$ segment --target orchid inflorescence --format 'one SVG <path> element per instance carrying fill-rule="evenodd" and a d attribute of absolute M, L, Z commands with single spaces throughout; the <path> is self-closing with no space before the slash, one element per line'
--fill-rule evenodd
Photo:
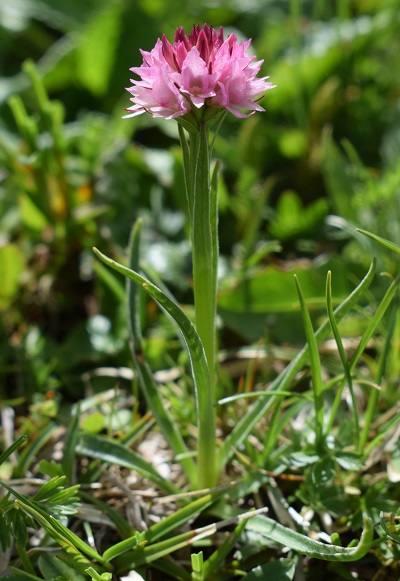
<path fill-rule="evenodd" d="M 248 54 L 251 39 L 240 43 L 234 33 L 225 38 L 222 27 L 217 32 L 211 25 L 195 26 L 187 36 L 182 26 L 176 30 L 173 44 L 163 35 L 150 52 L 141 50 L 143 61 L 142 66 L 130 68 L 141 80 L 132 80 L 133 85 L 127 89 L 132 94 L 128 118 L 147 112 L 154 117 L 176 120 L 182 149 L 182 157 L 192 251 L 193 293 L 195 317 L 194 325 L 174 302 L 169 312 L 183 333 L 190 357 L 196 403 L 198 434 L 195 466 L 186 465 L 187 474 L 193 486 L 200 488 L 213 487 L 217 482 L 222 468 L 216 451 L 216 403 L 218 378 L 216 309 L 218 289 L 218 180 L 219 164 L 214 164 L 211 155 L 215 138 L 227 111 L 240 118 L 248 117 L 258 111 L 264 111 L 259 102 L 264 93 L 274 86 L 264 77 L 257 77 L 263 62 Z M 155 391 L 143 381 L 142 386 L 152 407 L 152 412 L 162 426 L 166 426 L 166 437 L 177 454 L 181 456 L 183 441 L 176 439 L 168 418 L 161 412 L 163 404 L 155 398 Z M 156 292 L 158 302 L 165 308 L 168 301 L 161 290 L 150 287 L 136 272 L 124 270 L 125 274 L 149 293 Z M 210 139 L 210 126 L 219 120 L 213 131 L 213 140 Z"/>
<path fill-rule="evenodd" d="M 198 24 L 187 37 L 182 26 L 176 30 L 173 45 L 168 41 L 165 35 L 158 39 L 154 48 L 149 52 L 142 50 L 143 64 L 139 67 L 129 69 L 139 76 L 142 80 L 131 80 L 133 84 L 128 90 L 132 95 L 133 105 L 126 110 L 130 112 L 126 117 L 131 117 L 147 112 L 154 116 L 168 119 L 182 117 L 205 106 L 229 111 L 237 117 L 248 117 L 256 111 L 264 111 L 258 102 L 265 92 L 275 86 L 267 81 L 268 77 L 256 78 L 264 60 L 255 61 L 256 56 L 250 56 L 247 51 L 252 41 L 239 42 L 235 34 L 230 34 L 225 41 L 222 26 L 218 32 L 211 26 L 205 24 L 202 29 Z"/>

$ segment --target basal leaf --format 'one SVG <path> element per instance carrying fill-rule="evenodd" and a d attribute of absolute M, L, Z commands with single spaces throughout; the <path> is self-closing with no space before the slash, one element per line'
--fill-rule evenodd
<path fill-rule="evenodd" d="M 259 534 L 273 540 L 298 552 L 314 558 L 330 561 L 339 561 L 346 562 L 359 560 L 367 553 L 371 546 L 374 530 L 371 520 L 366 516 L 364 516 L 364 528 L 360 540 L 356 546 L 347 548 L 334 545 L 329 545 L 315 540 L 283 526 L 277 522 L 265 516 L 258 515 L 250 519 L 247 524 L 246 529 Z"/>
<path fill-rule="evenodd" d="M 77 447 L 78 454 L 79 453 L 92 458 L 96 458 L 106 463 L 119 465 L 135 471 L 156 484 L 163 490 L 169 493 L 178 491 L 172 484 L 160 476 L 155 468 L 132 450 L 116 441 L 111 440 L 103 437 L 87 434 L 83 434 L 79 439 Z"/>

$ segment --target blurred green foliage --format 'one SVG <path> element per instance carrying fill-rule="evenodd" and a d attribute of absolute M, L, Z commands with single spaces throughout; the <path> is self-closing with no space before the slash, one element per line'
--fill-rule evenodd
<path fill-rule="evenodd" d="M 129 68 L 141 64 L 140 48 L 149 51 L 162 32 L 171 38 L 176 27 L 207 22 L 253 40 L 253 51 L 264 60 L 263 71 L 278 86 L 261 101 L 267 112 L 241 121 L 228 116 L 215 143 L 215 155 L 223 161 L 220 188 L 220 230 L 222 259 L 220 313 L 224 323 L 244 340 L 256 340 L 266 333 L 273 341 L 303 341 L 300 317 L 287 334 L 286 314 L 298 309 L 291 272 L 303 272 L 306 295 L 318 313 L 319 298 L 324 296 L 320 265 L 335 263 L 333 282 L 338 301 L 353 286 L 353 276 L 368 264 L 372 248 L 381 255 L 381 264 L 394 275 L 396 261 L 355 232 L 356 225 L 398 242 L 400 125 L 399 6 L 398 0 L 318 2 L 290 0 L 187 2 L 181 0 L 105 1 L 20 0 L 0 6 L 0 165 L 0 267 L 3 346 L 0 367 L 8 394 L 21 368 L 32 378 L 31 394 L 40 386 L 74 383 L 83 367 L 111 359 L 126 363 L 121 305 L 123 293 L 120 281 L 93 263 L 91 251 L 93 244 L 121 258 L 134 220 L 140 214 L 145 220 L 143 263 L 169 285 L 182 301 L 190 303 L 190 252 L 188 247 L 182 167 L 175 124 L 145 116 L 122 121 L 123 108 L 128 105 Z M 143 304 L 143 317 L 150 334 L 169 342 L 170 332 L 157 331 L 158 316 L 150 304 Z M 47 361 L 46 367 L 32 364 L 32 354 Z M 156 367 L 166 365 L 159 346 Z M 98 313 L 105 321 L 100 332 Z M 236 340 L 227 336 L 228 345 Z"/>

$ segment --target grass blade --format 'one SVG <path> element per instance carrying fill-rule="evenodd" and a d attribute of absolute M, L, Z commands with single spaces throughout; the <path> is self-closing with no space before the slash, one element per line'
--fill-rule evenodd
<path fill-rule="evenodd" d="M 241 419 L 226 438 L 222 446 L 219 451 L 218 461 L 221 469 L 234 453 L 234 451 L 249 434 L 257 423 L 275 402 L 274 398 L 265 397 L 259 399 L 256 403 Z M 335 310 L 335 316 L 337 321 L 341 320 L 357 303 L 369 287 L 375 274 L 376 265 L 376 261 L 374 258 L 367 273 L 360 283 L 353 291 Z M 296 375 L 302 368 L 307 360 L 308 354 L 308 346 L 305 346 L 278 377 L 273 381 L 270 387 L 275 390 L 284 391 L 289 389 Z M 318 345 L 322 342 L 330 332 L 330 324 L 328 319 L 320 327 L 314 335 Z"/>
<path fill-rule="evenodd" d="M 392 242 L 367 231 L 357 228 L 357 231 L 374 240 L 380 244 L 393 251 L 398 254 L 400 254 L 400 247 Z"/>
<path fill-rule="evenodd" d="M 54 423 L 50 422 L 43 429 L 39 434 L 36 439 L 27 446 L 21 454 L 17 465 L 14 471 L 14 477 L 24 477 L 31 463 L 39 450 L 50 440 L 54 433 L 58 428 Z"/>
<path fill-rule="evenodd" d="M 352 374 L 369 341 L 372 336 L 390 304 L 397 291 L 400 281 L 400 274 L 391 284 L 373 316 L 370 320 L 358 345 L 356 350 L 353 355 L 349 364 L 349 370 Z M 332 407 L 329 421 L 327 429 L 328 431 L 332 428 L 337 412 L 337 410 L 340 404 L 340 390 L 339 390 Z"/>
<path fill-rule="evenodd" d="M 323 405 L 323 384 L 322 380 L 320 359 L 317 342 L 315 336 L 311 320 L 297 276 L 294 276 L 299 298 L 303 321 L 309 352 L 313 391 L 314 395 L 315 419 L 315 436 L 317 449 L 322 449 L 324 436 L 323 431 L 324 408 Z"/>
<path fill-rule="evenodd" d="M 380 384 L 384 375 L 387 362 L 392 345 L 392 340 L 396 327 L 397 315 L 399 303 L 398 297 L 396 297 L 391 311 L 384 344 L 380 355 L 377 372 L 375 380 L 378 385 Z M 359 442 L 359 453 L 362 453 L 365 449 L 371 424 L 376 410 L 379 397 L 379 390 L 375 389 L 372 389 L 369 397 L 363 425 Z"/>
<path fill-rule="evenodd" d="M 332 300 L 331 277 L 331 272 L 329 271 L 327 275 L 326 297 L 327 303 L 327 313 L 338 350 L 339 355 L 342 363 L 346 381 L 351 395 L 353 411 L 354 431 L 356 448 L 358 448 L 360 433 L 358 413 L 357 408 L 357 404 L 354 392 L 351 373 L 349 365 L 336 321 L 333 308 Z M 342 387 L 346 384 L 342 381 Z M 343 388 L 337 391 L 341 393 Z"/>
<path fill-rule="evenodd" d="M 75 456 L 79 433 L 79 427 L 80 407 L 79 404 L 74 408 L 72 408 L 71 413 L 72 416 L 70 426 L 69 424 L 65 445 L 65 449 L 62 464 L 65 476 L 66 476 L 68 484 L 73 484 L 75 480 L 74 468 L 75 466 Z"/>
<path fill-rule="evenodd" d="M 27 441 L 28 437 L 24 435 L 20 437 L 3 452 L 0 456 L 0 465 L 6 461 L 8 457 L 12 455 L 15 451 Z"/>

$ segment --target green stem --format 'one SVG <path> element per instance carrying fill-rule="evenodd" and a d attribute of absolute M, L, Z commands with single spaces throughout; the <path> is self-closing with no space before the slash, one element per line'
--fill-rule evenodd
<path fill-rule="evenodd" d="M 214 485 L 216 480 L 215 457 L 215 367 L 216 335 L 215 329 L 218 253 L 215 182 L 211 188 L 210 177 L 210 152 L 208 127 L 206 121 L 200 121 L 198 130 L 190 130 L 188 143 L 180 129 L 184 159 L 186 188 L 191 226 L 195 319 L 196 329 L 204 348 L 210 381 L 208 393 L 199 394 L 198 425 L 198 456 L 199 486 L 207 487 Z"/>
<path fill-rule="evenodd" d="M 216 262 L 214 254 L 216 224 L 211 223 L 217 219 L 211 210 L 210 159 L 209 152 L 208 129 L 206 123 L 202 122 L 198 133 L 191 135 L 191 157 L 193 182 L 192 235 L 193 280 L 196 324 L 196 328 L 202 342 L 206 355 L 210 377 L 212 396 L 214 402 L 215 370 L 215 326 L 216 304 Z"/>

